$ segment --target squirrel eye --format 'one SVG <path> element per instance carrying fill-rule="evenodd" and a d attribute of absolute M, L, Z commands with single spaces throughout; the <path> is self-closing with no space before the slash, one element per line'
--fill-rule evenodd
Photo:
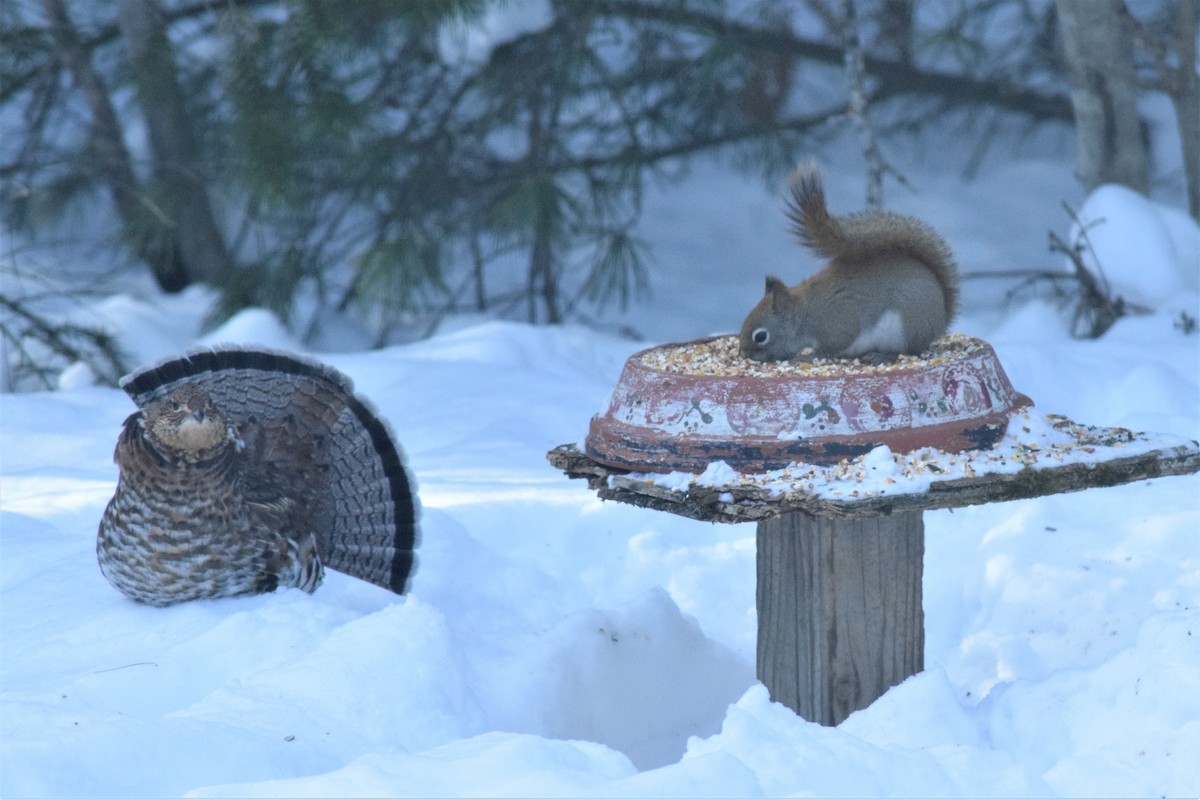
<path fill-rule="evenodd" d="M 770 334 L 768 329 L 760 327 L 754 330 L 751 337 L 753 342 L 757 345 L 764 345 L 770 341 Z"/>

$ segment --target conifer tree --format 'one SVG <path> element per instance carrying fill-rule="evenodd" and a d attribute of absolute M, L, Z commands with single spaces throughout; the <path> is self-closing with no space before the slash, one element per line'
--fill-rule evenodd
<path fill-rule="evenodd" d="M 92 218 L 108 220 L 125 262 L 147 264 L 168 291 L 202 280 L 221 289 L 220 316 L 254 303 L 291 315 L 302 295 L 318 308 L 355 309 L 373 324 L 382 343 L 403 331 L 429 331 L 441 313 L 466 308 L 542 323 L 584 317 L 642 294 L 653 262 L 636 233 L 646 182 L 679 175 L 695 155 L 718 156 L 778 183 L 778 177 L 847 126 L 842 23 L 837 0 L 738 3 L 736 16 L 724 0 L 552 0 L 520 33 L 480 47 L 456 47 L 456 36 L 514 7 L 498 0 L 290 0 L 125 0 L 105 5 L 76 0 L 13 0 L 0 8 L 0 214 L 20 236 L 64 235 L 64 209 L 86 205 Z M 1026 0 L 929 7 L 919 16 L 917 0 L 859 4 L 863 94 L 880 140 L 957 120 L 987 149 L 992 135 L 979 121 L 1007 120 L 1030 126 L 1070 123 L 1071 105 L 1049 22 Z M 1000 15 L 1021 25 L 993 26 Z"/>

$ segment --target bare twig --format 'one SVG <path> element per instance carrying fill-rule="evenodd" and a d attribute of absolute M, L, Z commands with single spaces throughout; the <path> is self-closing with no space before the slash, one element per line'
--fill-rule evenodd
<path fill-rule="evenodd" d="M 1149 309 L 1129 302 L 1115 293 L 1101 265 L 1095 248 L 1088 235 L 1090 228 L 1105 221 L 1098 220 L 1085 224 L 1073 209 L 1064 203 L 1063 207 L 1075 224 L 1076 232 L 1070 244 L 1053 231 L 1049 232 L 1049 250 L 1065 254 L 1073 267 L 1071 272 L 1038 269 L 973 272 L 966 278 L 1021 279 L 1019 283 L 1007 293 L 1008 300 L 1027 287 L 1042 283 L 1050 283 L 1059 298 L 1069 298 L 1071 294 L 1059 287 L 1064 283 L 1073 284 L 1075 301 L 1070 330 L 1071 334 L 1078 338 L 1100 338 L 1119 318 L 1135 313 L 1147 313 Z M 1185 333 L 1189 333 L 1195 323 L 1184 314 L 1175 326 Z M 1089 250 L 1095 267 L 1089 267 L 1083 256 Z"/>
<path fill-rule="evenodd" d="M 1126 314 L 1124 299 L 1119 296 L 1114 297 L 1097 259 L 1097 269 L 1100 274 L 1099 281 L 1088 269 L 1083 260 L 1082 253 L 1090 249 L 1095 254 L 1094 249 L 1086 238 L 1085 229 L 1081 226 L 1080 231 L 1085 233 L 1073 245 L 1069 245 L 1053 231 L 1049 232 L 1050 251 L 1064 253 L 1073 265 L 1075 278 L 1079 286 L 1079 299 L 1072 319 L 1071 334 L 1079 338 L 1096 339 L 1103 335 L 1118 319 Z"/>
<path fill-rule="evenodd" d="M 114 386 L 127 370 L 127 366 L 114 338 L 104 330 L 61 320 L 54 320 L 33 310 L 32 305 L 38 295 L 19 297 L 0 292 L 0 347 L 0 356 L 6 360 L 4 392 L 16 390 L 21 376 L 29 376 L 42 388 L 54 388 L 56 375 L 64 365 L 47 363 L 46 350 L 69 364 L 81 361 L 90 368 L 99 380 Z"/>

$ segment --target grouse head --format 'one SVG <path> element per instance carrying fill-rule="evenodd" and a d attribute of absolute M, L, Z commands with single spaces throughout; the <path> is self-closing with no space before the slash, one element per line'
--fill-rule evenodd
<path fill-rule="evenodd" d="M 212 457 L 232 441 L 231 431 L 224 417 L 215 405 L 207 391 L 197 385 L 184 385 L 145 410 L 142 424 L 151 445 L 163 455 L 171 454 L 185 461 L 194 462 Z"/>

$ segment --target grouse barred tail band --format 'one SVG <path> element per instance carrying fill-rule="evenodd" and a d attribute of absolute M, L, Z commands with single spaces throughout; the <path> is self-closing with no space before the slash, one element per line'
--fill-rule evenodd
<path fill-rule="evenodd" d="M 122 480 L 101 524 L 98 547 L 102 570 L 117 587 L 136 599 L 159 605 L 200 597 L 270 590 L 279 585 L 296 585 L 311 591 L 319 584 L 321 564 L 403 594 L 414 569 L 418 512 L 413 483 L 387 426 L 365 399 L 355 394 L 350 379 L 328 366 L 281 352 L 227 346 L 189 352 L 123 378 L 122 386 L 141 410 L 128 420 L 122 442 L 137 434 L 150 442 L 145 448 L 118 447 L 116 456 Z M 211 397 L 210 414 L 222 417 L 230 432 L 221 480 L 232 483 L 229 499 L 213 505 L 202 496 L 186 496 L 186 485 L 215 480 L 196 459 L 189 459 L 149 431 L 173 407 L 179 417 L 180 393 L 185 390 Z M 199 572 L 221 570 L 222 536 L 230 553 L 241 548 L 247 536 L 265 543 L 257 581 L 219 591 L 154 589 L 155 571 L 135 565 L 155 565 L 171 557 Z M 211 520 L 189 514 L 189 504 L 219 517 Z M 153 549 L 168 539 L 174 548 L 164 556 Z M 196 575 L 197 585 L 212 585 L 210 576 Z M 154 464 L 125 463 L 147 460 L 146 452 L 153 454 Z M 188 553 L 184 539 L 195 541 L 194 551 Z M 163 483 L 161 492 L 144 484 Z"/>

